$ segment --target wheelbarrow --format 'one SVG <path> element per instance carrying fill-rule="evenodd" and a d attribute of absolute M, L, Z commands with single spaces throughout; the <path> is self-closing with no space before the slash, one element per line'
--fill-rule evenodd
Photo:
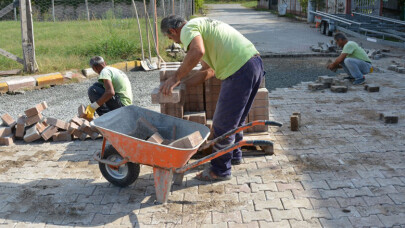
<path fill-rule="evenodd" d="M 102 150 L 96 152 L 92 157 L 99 162 L 99 167 L 102 174 L 109 182 L 117 186 L 124 187 L 130 185 L 138 178 L 140 170 L 140 164 L 152 166 L 153 170 L 156 198 L 159 203 L 166 203 L 171 189 L 172 183 L 181 185 L 184 174 L 186 171 L 212 160 L 220 156 L 230 152 L 237 148 L 244 146 L 270 146 L 274 144 L 269 141 L 259 140 L 241 141 L 191 163 L 187 164 L 190 158 L 200 149 L 206 148 L 231 135 L 257 125 L 264 125 L 283 126 L 279 123 L 270 121 L 255 121 L 233 130 L 232 130 L 204 145 L 203 144 L 208 138 L 210 131 L 205 125 L 185 120 L 146 109 L 132 105 L 121 108 L 107 113 L 91 122 L 91 125 L 95 126 L 103 136 Z M 198 130 L 203 138 L 194 148 L 183 149 L 147 141 L 130 136 L 130 134 L 135 129 L 137 120 L 142 117 L 144 118 L 157 128 L 159 133 L 163 138 L 168 139 L 172 138 L 174 125 L 176 129 L 176 139 L 184 137 Z M 112 145 L 106 146 L 107 141 Z"/>

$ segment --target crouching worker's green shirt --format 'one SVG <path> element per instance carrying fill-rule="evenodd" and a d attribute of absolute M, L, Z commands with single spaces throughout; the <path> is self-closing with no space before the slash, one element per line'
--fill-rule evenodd
<path fill-rule="evenodd" d="M 107 66 L 101 71 L 98 80 L 102 84 L 104 79 L 109 80 L 111 81 L 114 89 L 115 93 L 119 95 L 121 103 L 125 106 L 133 104 L 132 103 L 132 98 L 133 96 L 130 82 L 126 74 L 120 70 L 112 67 Z"/>

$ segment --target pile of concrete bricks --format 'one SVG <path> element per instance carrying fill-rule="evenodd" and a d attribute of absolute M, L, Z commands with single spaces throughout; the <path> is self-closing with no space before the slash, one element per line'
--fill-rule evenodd
<path fill-rule="evenodd" d="M 204 124 L 212 130 L 212 122 L 221 87 L 221 80 L 214 77 L 197 86 L 191 86 L 187 87 L 181 84 L 181 85 L 174 89 L 172 96 L 165 96 L 159 93 L 159 88 L 155 88 L 151 95 L 152 97 L 152 103 L 159 103 L 161 108 L 161 113 L 173 116 L 202 124 Z M 255 120 L 269 120 L 269 108 L 268 91 L 265 87 L 264 80 L 263 80 L 247 118 L 246 122 L 251 122 Z M 160 81 L 162 83 L 168 78 L 174 75 L 182 63 L 176 62 L 166 63 L 160 71 Z M 249 133 L 258 132 L 268 132 L 268 126 L 256 126 L 245 131 Z M 197 65 L 186 78 L 190 76 L 201 68 L 201 65 Z"/>
<path fill-rule="evenodd" d="M 169 140 L 162 137 L 157 128 L 144 118 L 141 117 L 137 120 L 135 129 L 129 135 L 134 137 L 140 139 L 159 144 L 167 145 L 178 148 L 189 149 L 195 147 L 203 141 L 203 139 L 199 131 L 196 131 L 182 138 L 176 139 L 176 126 L 173 127 L 172 136 Z"/>
<path fill-rule="evenodd" d="M 388 67 L 388 70 L 394 71 L 398 73 L 405 74 L 405 69 L 404 64 L 396 63 L 398 62 L 393 61 L 393 64 Z"/>
<path fill-rule="evenodd" d="M 348 90 L 349 85 L 351 84 L 350 80 L 346 79 L 342 79 L 345 74 L 343 74 L 338 77 L 323 76 L 319 76 L 317 80 L 313 83 L 309 83 L 308 85 L 308 89 L 312 91 L 316 91 L 320 90 L 329 89 L 333 92 L 338 93 L 346 93 Z"/>
<path fill-rule="evenodd" d="M 45 101 L 39 104 L 38 104 L 31 108 L 24 111 L 24 115 L 20 115 L 16 120 L 7 113 L 0 116 L 3 122 L 0 128 L 0 145 L 13 145 L 15 139 L 23 139 L 26 143 L 37 141 L 41 139 L 47 141 L 52 138 L 55 141 L 70 141 L 77 138 L 84 140 L 90 136 L 93 140 L 100 136 L 96 128 L 91 127 L 88 120 L 78 117 L 73 118 L 68 122 L 55 118 L 49 117 L 45 118 L 42 114 L 43 111 L 49 107 Z M 83 111 L 84 106 L 82 104 L 79 108 L 79 113 Z"/>

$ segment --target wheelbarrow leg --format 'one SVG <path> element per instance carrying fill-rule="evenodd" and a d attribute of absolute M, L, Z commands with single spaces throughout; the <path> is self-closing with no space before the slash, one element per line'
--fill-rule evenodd
<path fill-rule="evenodd" d="M 182 186 L 183 181 L 184 173 L 175 173 L 174 176 L 174 184 L 180 186 Z"/>
<path fill-rule="evenodd" d="M 163 204 L 167 202 L 168 198 L 171 188 L 173 177 L 173 170 L 158 168 L 154 167 L 153 169 L 155 186 L 156 197 L 158 202 Z"/>

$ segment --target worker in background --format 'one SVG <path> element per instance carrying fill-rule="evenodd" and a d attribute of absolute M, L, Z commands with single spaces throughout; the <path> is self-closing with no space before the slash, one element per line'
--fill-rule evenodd
<path fill-rule="evenodd" d="M 172 15 L 163 19 L 161 23 L 161 31 L 170 39 L 177 43 L 183 43 L 184 48 L 188 50 L 182 64 L 173 77 L 167 79 L 160 89 L 163 94 L 171 94 L 173 88 L 177 86 L 184 77 L 201 61 L 202 65 L 201 71 L 194 75 L 187 83 L 189 85 L 191 80 L 201 83 L 215 75 L 218 79 L 222 80 L 221 89 L 213 120 L 214 138 L 222 135 L 230 130 L 243 125 L 245 121 L 264 75 L 263 64 L 258 52 L 252 43 L 235 29 L 226 23 L 208 18 L 197 18 L 187 21 L 180 16 Z M 242 159 L 242 153 L 240 147 L 234 151 L 212 160 L 210 166 L 195 177 L 204 181 L 227 180 L 231 179 L 231 164 L 240 164 Z M 215 144 L 213 148 L 214 152 L 218 151 L 242 140 L 243 136 L 242 132 L 223 140 Z"/>
<path fill-rule="evenodd" d="M 104 60 L 101 56 L 96 56 L 90 59 L 90 65 L 95 72 L 99 74 L 98 81 L 91 86 L 88 90 L 88 94 L 91 104 L 86 107 L 86 112 L 88 119 L 93 119 L 95 111 L 100 116 L 108 112 L 119 108 L 124 106 L 131 105 L 133 96 L 130 82 L 126 74 L 120 70 L 112 67 L 107 66 Z"/>
<path fill-rule="evenodd" d="M 353 85 L 359 85 L 365 83 L 365 75 L 369 73 L 372 68 L 371 61 L 366 53 L 363 48 L 360 47 L 357 43 L 353 41 L 349 41 L 344 34 L 340 33 L 336 33 L 334 36 L 334 40 L 339 47 L 343 48 L 341 55 L 332 63 L 327 66 L 328 69 L 334 71 L 341 66 L 348 75 L 347 79 L 354 79 Z"/>

